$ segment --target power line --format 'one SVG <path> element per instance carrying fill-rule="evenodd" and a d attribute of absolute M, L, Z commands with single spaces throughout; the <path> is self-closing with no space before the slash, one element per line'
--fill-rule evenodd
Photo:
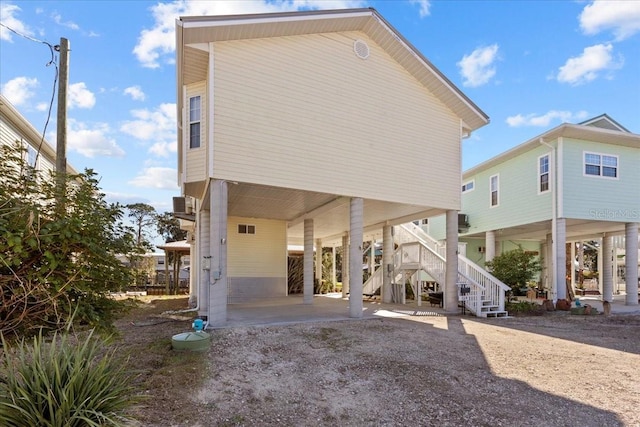
<path fill-rule="evenodd" d="M 47 128 L 50 121 L 54 100 L 55 100 L 57 83 L 59 71 L 58 67 L 55 61 L 56 57 L 54 53 L 61 48 L 57 45 L 53 46 L 50 42 L 43 41 L 22 33 L 0 22 L 0 26 L 5 28 L 19 36 L 31 41 L 48 46 L 51 54 L 51 59 L 44 65 L 47 67 L 53 64 L 55 68 L 52 93 L 48 109 L 47 116 L 44 127 L 36 154 L 34 165 L 36 165 L 43 145 Z"/>

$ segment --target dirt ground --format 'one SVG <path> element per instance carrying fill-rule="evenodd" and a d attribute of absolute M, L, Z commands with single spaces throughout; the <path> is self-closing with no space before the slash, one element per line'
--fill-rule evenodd
<path fill-rule="evenodd" d="M 136 426 L 534 426 L 640 426 L 640 315 L 576 316 L 560 311 L 537 316 L 502 319 L 480 319 L 469 316 L 428 316 L 308 323 L 289 326 L 247 327 L 213 330 L 211 348 L 207 353 L 172 351 L 171 336 L 190 330 L 191 319 L 184 315 L 171 318 L 159 316 L 163 311 L 186 308 L 186 298 L 146 302 L 118 322 L 123 354 L 130 355 L 129 363 L 145 401 L 135 409 Z"/>

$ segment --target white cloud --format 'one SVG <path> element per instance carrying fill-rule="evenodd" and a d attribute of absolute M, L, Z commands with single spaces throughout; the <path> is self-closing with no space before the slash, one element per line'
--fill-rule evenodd
<path fill-rule="evenodd" d="M 146 167 L 132 180 L 128 181 L 128 184 L 136 187 L 153 188 L 158 189 L 175 190 L 178 188 L 177 179 L 177 171 L 175 168 L 161 167 Z"/>
<path fill-rule="evenodd" d="M 125 155 L 124 151 L 113 138 L 109 137 L 110 129 L 106 123 L 98 123 L 92 128 L 85 124 L 69 119 L 67 123 L 68 125 L 67 141 L 69 150 L 75 151 L 89 158 L 93 158 L 97 156 L 108 157 L 115 157 L 119 158 Z"/>
<path fill-rule="evenodd" d="M 621 58 L 619 62 L 614 61 L 612 54 L 613 48 L 612 44 L 598 44 L 584 49 L 581 56 L 573 57 L 568 59 L 565 65 L 561 66 L 557 75 L 557 81 L 564 83 L 568 83 L 572 85 L 579 85 L 593 80 L 597 78 L 600 72 L 607 70 L 613 70 L 621 67 L 623 62 Z"/>
<path fill-rule="evenodd" d="M 64 22 L 62 19 L 61 15 L 59 13 L 55 13 L 51 15 L 53 19 L 56 24 L 60 25 L 73 30 L 79 30 L 80 27 L 72 21 L 68 21 Z"/>
<path fill-rule="evenodd" d="M 419 7 L 419 14 L 421 18 L 428 16 L 430 13 L 430 0 L 409 0 L 410 4 L 417 4 Z"/>
<path fill-rule="evenodd" d="M 511 116 L 506 119 L 507 124 L 512 127 L 529 126 L 548 127 L 552 121 L 558 120 L 562 123 L 567 123 L 581 121 L 587 118 L 588 114 L 586 111 L 580 111 L 576 113 L 573 113 L 569 111 L 560 111 L 552 110 L 543 115 L 529 114 L 524 117 L 521 113 L 514 116 Z"/>
<path fill-rule="evenodd" d="M 496 73 L 495 62 L 498 58 L 498 52 L 499 48 L 497 44 L 492 45 L 475 49 L 471 54 L 463 56 L 462 60 L 457 63 L 463 78 L 463 85 L 469 87 L 477 87 L 486 84 Z"/>
<path fill-rule="evenodd" d="M 640 1 L 634 0 L 615 1 L 611 0 L 596 0 L 584 8 L 579 18 L 581 27 L 584 33 L 588 35 L 598 34 L 602 31 L 611 30 L 618 41 L 629 37 L 640 31 Z"/>
<path fill-rule="evenodd" d="M 132 87 L 128 87 L 124 90 L 124 94 L 127 95 L 131 96 L 132 99 L 138 101 L 144 101 L 145 99 L 145 94 L 140 87 L 141 86 L 130 86 Z"/>
<path fill-rule="evenodd" d="M 165 157 L 176 151 L 176 131 L 175 124 L 177 120 L 176 113 L 176 104 L 171 103 L 161 104 L 154 112 L 146 109 L 138 110 L 132 110 L 131 113 L 135 120 L 125 122 L 121 125 L 120 130 L 125 133 L 145 142 L 152 142 L 153 144 L 149 151 L 158 156 Z"/>
<path fill-rule="evenodd" d="M 0 6 L 0 21 L 8 27 L 22 34 L 29 36 L 33 36 L 33 32 L 29 29 L 27 25 L 21 21 L 15 16 L 21 9 L 15 5 L 7 3 L 2 3 Z M 4 40 L 12 43 L 12 38 L 15 34 L 10 30 L 4 26 L 0 26 L 0 40 Z"/>
<path fill-rule="evenodd" d="M 26 104 L 28 100 L 35 95 L 34 89 L 38 87 L 40 82 L 35 78 L 21 77 L 17 77 L 2 85 L 0 92 L 15 106 L 21 106 Z"/>
<path fill-rule="evenodd" d="M 241 1 L 229 0 L 180 0 L 167 3 L 159 3 L 150 8 L 154 21 L 153 27 L 141 31 L 137 44 L 132 51 L 142 66 L 150 68 L 159 68 L 161 56 L 166 63 L 170 63 L 174 61 L 173 55 L 168 55 L 175 51 L 175 20 L 180 16 L 226 15 L 239 14 L 276 12 L 306 9 L 339 9 L 361 7 L 365 5 L 364 1 L 354 0 L 281 0 Z"/>
<path fill-rule="evenodd" d="M 86 88 L 86 84 L 83 82 L 73 84 L 69 85 L 67 94 L 68 102 L 68 106 L 70 109 L 74 108 L 78 108 L 91 109 L 95 104 L 96 100 L 94 94 Z"/>

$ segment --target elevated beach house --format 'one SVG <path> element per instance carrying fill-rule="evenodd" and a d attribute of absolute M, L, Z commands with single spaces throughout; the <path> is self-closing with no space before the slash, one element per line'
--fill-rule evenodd
<path fill-rule="evenodd" d="M 461 199 L 461 140 L 488 123 L 488 117 L 400 34 L 375 9 L 358 9 L 227 16 L 181 17 L 176 22 L 177 49 L 178 177 L 183 197 L 176 200 L 174 211 L 190 234 L 192 249 L 192 281 L 197 284 L 198 310 L 212 326 L 226 323 L 227 304 L 287 295 L 287 245 L 304 245 L 304 304 L 313 304 L 314 247 L 343 245 L 348 272 L 342 279 L 349 293 L 349 316 L 362 317 L 363 241 L 382 238 L 385 245 L 383 299 L 388 299 L 394 263 L 393 226 L 444 213 L 448 218 L 446 275 L 444 290 L 444 309 L 458 310 L 457 273 L 457 228 Z"/>

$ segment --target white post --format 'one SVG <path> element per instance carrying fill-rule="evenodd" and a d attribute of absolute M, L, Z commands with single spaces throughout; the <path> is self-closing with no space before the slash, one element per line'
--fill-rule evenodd
<path fill-rule="evenodd" d="M 383 303 L 392 303 L 392 278 L 394 266 L 393 265 L 394 259 L 393 255 L 394 251 L 393 234 L 393 226 L 385 225 L 383 228 L 383 259 L 382 263 L 383 273 L 383 285 L 381 293 Z"/>
<path fill-rule="evenodd" d="M 457 312 L 458 308 L 458 291 L 457 286 L 458 264 L 457 250 L 458 246 L 458 212 L 454 210 L 450 210 L 446 212 L 446 258 L 445 281 L 444 297 L 443 302 L 443 307 L 446 312 Z"/>
<path fill-rule="evenodd" d="M 487 231 L 485 234 L 485 262 L 492 261 L 496 254 L 496 249 L 495 232 L 493 231 Z"/>
<path fill-rule="evenodd" d="M 352 198 L 350 202 L 350 232 L 349 267 L 349 285 L 350 289 L 349 300 L 349 309 L 350 317 L 355 318 L 361 318 L 363 315 L 363 278 L 362 265 L 363 253 L 362 249 L 363 239 L 363 198 Z"/>
<path fill-rule="evenodd" d="M 603 301 L 607 301 L 611 302 L 613 299 L 613 265 L 614 267 L 613 258 L 613 237 L 605 234 L 603 238 L 602 249 L 603 266 L 602 277 L 602 285 Z"/>
<path fill-rule="evenodd" d="M 554 266 L 555 270 L 556 294 L 558 300 L 567 298 L 566 275 L 566 222 L 565 218 L 557 218 L 556 223 L 556 232 L 554 244 L 555 252 L 555 264 Z"/>
<path fill-rule="evenodd" d="M 335 243 L 332 247 L 332 262 L 331 277 L 331 281 L 334 287 L 333 291 L 335 291 L 336 279 L 337 279 L 336 262 L 336 248 Z"/>
<path fill-rule="evenodd" d="M 303 267 L 303 304 L 313 304 L 314 285 L 313 281 L 314 277 L 313 240 L 314 227 L 313 224 L 313 219 L 304 219 L 304 244 Z"/>
<path fill-rule="evenodd" d="M 638 231 L 640 223 L 625 223 L 625 288 L 626 294 L 625 301 L 625 305 L 630 305 L 634 306 L 639 304 L 638 297 L 639 278 L 638 271 L 638 262 L 639 236 Z"/>
<path fill-rule="evenodd" d="M 225 325 L 227 318 L 228 279 L 227 272 L 227 223 L 228 193 L 227 182 L 223 180 L 216 180 L 211 182 L 210 203 L 210 272 L 208 321 L 209 325 L 216 326 Z"/>
<path fill-rule="evenodd" d="M 347 232 L 342 238 L 342 297 L 346 298 L 349 293 L 349 236 Z"/>

